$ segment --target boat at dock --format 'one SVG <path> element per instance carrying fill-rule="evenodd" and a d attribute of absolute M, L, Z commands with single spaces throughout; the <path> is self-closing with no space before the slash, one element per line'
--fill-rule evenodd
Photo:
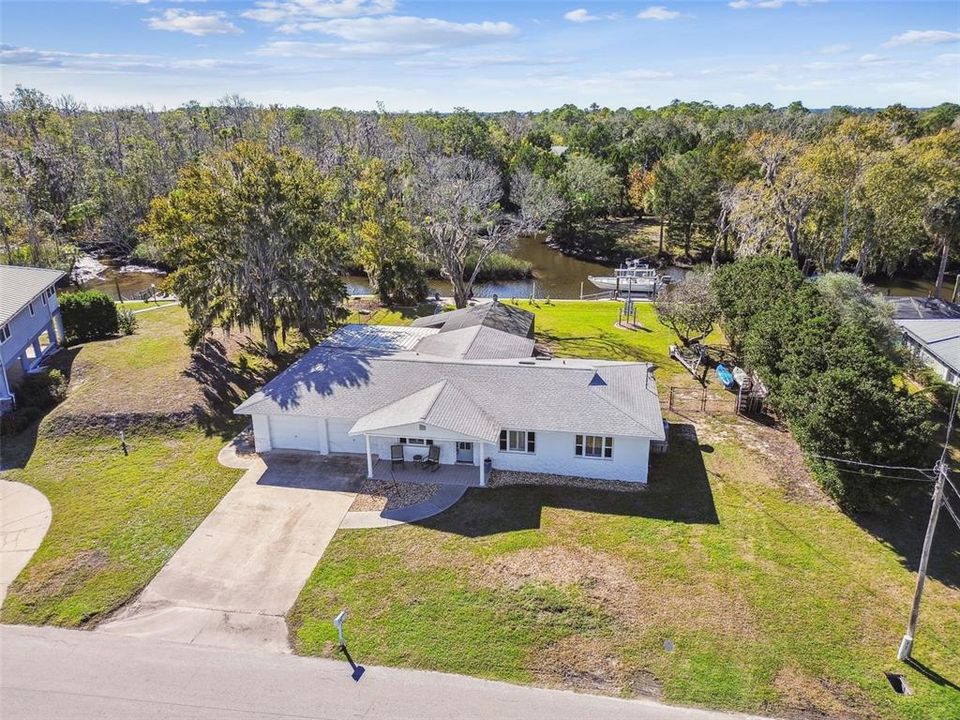
<path fill-rule="evenodd" d="M 625 294 L 655 294 L 662 283 L 662 279 L 658 274 L 656 269 L 635 260 L 628 260 L 624 266 L 616 269 L 613 276 L 588 276 L 588 280 L 596 287 L 602 290 Z"/>

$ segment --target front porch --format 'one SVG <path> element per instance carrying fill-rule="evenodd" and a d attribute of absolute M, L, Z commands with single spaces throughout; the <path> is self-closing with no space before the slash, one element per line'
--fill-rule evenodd
<path fill-rule="evenodd" d="M 481 468 L 477 466 L 468 464 L 441 464 L 434 470 L 422 467 L 414 461 L 393 464 L 389 458 L 383 459 L 373 459 L 371 479 L 387 482 L 461 486 L 470 487 L 481 487 L 483 483 L 481 477 Z"/>

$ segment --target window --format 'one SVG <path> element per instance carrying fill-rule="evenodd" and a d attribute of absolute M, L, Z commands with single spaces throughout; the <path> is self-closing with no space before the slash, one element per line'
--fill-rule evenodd
<path fill-rule="evenodd" d="M 34 308 L 32 300 L 28 305 L 28 309 L 31 316 L 35 315 L 34 314 Z"/>
<path fill-rule="evenodd" d="M 398 438 L 399 444 L 412 445 L 422 445 L 429 446 L 433 445 L 433 439 L 415 438 L 401 438 L 403 437 Z"/>
<path fill-rule="evenodd" d="M 52 298 L 55 294 L 55 289 L 52 287 L 47 290 L 45 294 L 46 298 Z"/>
<path fill-rule="evenodd" d="M 499 448 L 501 452 L 531 453 L 535 453 L 535 433 L 532 431 L 508 430 L 501 430 L 499 441 Z"/>
<path fill-rule="evenodd" d="M 575 455 L 584 457 L 595 458 L 611 459 L 613 451 L 613 437 L 592 435 L 576 435 L 575 448 Z"/>
<path fill-rule="evenodd" d="M 0 327 L 0 343 L 5 342 L 10 336 L 10 330 L 8 325 L 3 325 L 5 326 Z"/>

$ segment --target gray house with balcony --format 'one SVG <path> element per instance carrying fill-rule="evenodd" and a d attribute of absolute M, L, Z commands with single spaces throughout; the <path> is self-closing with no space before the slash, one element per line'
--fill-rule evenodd
<path fill-rule="evenodd" d="M 0 409 L 9 408 L 14 402 L 14 388 L 24 375 L 38 369 L 47 356 L 58 349 L 64 343 L 64 332 L 55 285 L 64 275 L 62 271 L 40 268 L 0 265 L 0 384 Z"/>

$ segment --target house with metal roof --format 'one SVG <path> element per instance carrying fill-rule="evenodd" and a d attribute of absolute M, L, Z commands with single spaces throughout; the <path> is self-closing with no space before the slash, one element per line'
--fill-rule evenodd
<path fill-rule="evenodd" d="M 960 384 L 960 306 L 941 299 L 914 297 L 887 298 L 893 307 L 893 321 L 903 333 L 903 340 L 908 349 L 930 367 L 944 380 L 952 384 Z"/>
<path fill-rule="evenodd" d="M 43 360 L 64 343 L 64 332 L 55 285 L 65 275 L 61 271 L 41 268 L 0 265 L 0 383 L 0 409 L 8 407 L 14 402 L 13 388 L 24 375 L 39 367 Z"/>
<path fill-rule="evenodd" d="M 345 326 L 237 407 L 235 413 L 251 416 L 257 452 L 296 450 L 322 453 L 352 453 L 366 455 L 368 477 L 402 481 L 406 472 L 431 455 L 439 461 L 440 473 L 449 471 L 468 484 L 485 485 L 491 469 L 640 482 L 646 482 L 651 442 L 664 440 L 664 429 L 652 366 L 648 363 L 533 357 L 533 339 L 526 336 L 525 323 L 514 323 L 510 332 L 481 323 L 464 324 L 462 315 L 433 327 Z"/>

